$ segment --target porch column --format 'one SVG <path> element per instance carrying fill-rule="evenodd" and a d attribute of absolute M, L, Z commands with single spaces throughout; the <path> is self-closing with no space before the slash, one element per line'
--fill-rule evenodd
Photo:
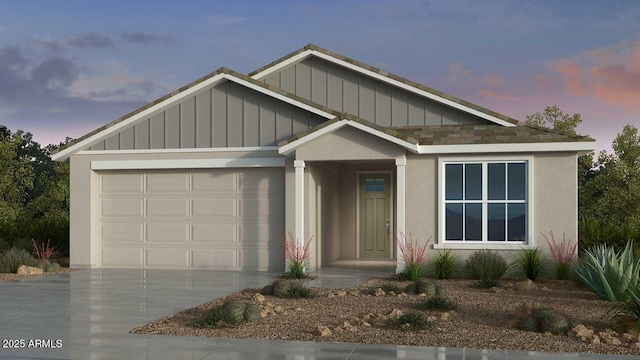
<path fill-rule="evenodd" d="M 304 238 L 304 176 L 305 162 L 301 160 L 294 160 L 295 174 L 295 227 L 294 234 L 299 246 L 304 246 L 305 241 Z"/>
<path fill-rule="evenodd" d="M 396 183 L 396 229 L 395 233 L 396 239 L 400 239 L 400 234 L 401 232 L 406 234 L 405 225 L 405 212 L 406 208 L 405 199 L 405 183 L 406 175 L 405 171 L 406 165 L 406 157 L 396 158 L 396 172 L 397 176 Z M 405 265 L 401 253 L 399 244 L 397 242 L 396 247 L 396 254 L 397 262 L 396 273 L 403 271 Z"/>

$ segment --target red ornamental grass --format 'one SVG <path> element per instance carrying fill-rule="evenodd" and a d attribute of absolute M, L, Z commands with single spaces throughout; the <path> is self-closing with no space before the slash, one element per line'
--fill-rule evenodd
<path fill-rule="evenodd" d="M 404 233 L 400 231 L 400 238 L 398 242 L 398 246 L 400 250 L 402 258 L 406 264 L 421 264 L 425 261 L 426 257 L 425 253 L 426 249 L 432 238 L 432 235 L 427 239 L 423 246 L 418 245 L 418 240 L 414 241 L 410 232 L 408 242 Z"/>
<path fill-rule="evenodd" d="M 285 249 L 285 255 L 286 259 L 295 262 L 301 262 L 308 259 L 310 257 L 309 246 L 312 242 L 313 236 L 311 236 L 305 245 L 299 244 L 294 235 L 290 230 L 287 236 L 283 238 L 283 245 Z"/>
<path fill-rule="evenodd" d="M 554 235 L 552 231 L 549 232 L 551 242 L 547 236 L 541 233 L 545 239 L 550 250 L 553 260 L 559 264 L 567 263 L 571 263 L 573 261 L 577 248 L 578 243 L 576 242 L 572 247 L 566 239 L 564 232 L 563 234 L 563 240 L 559 245 L 555 240 Z"/>
<path fill-rule="evenodd" d="M 36 243 L 34 239 L 32 239 L 32 242 L 34 250 L 34 254 L 38 259 L 41 262 L 48 261 L 56 252 L 53 247 L 50 247 L 50 240 L 47 241 L 46 248 L 44 242 L 41 243 L 39 248 Z"/>

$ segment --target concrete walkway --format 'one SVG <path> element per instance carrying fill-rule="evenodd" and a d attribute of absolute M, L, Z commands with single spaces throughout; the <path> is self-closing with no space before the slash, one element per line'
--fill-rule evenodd
<path fill-rule="evenodd" d="M 537 353 L 513 351 L 458 349 L 336 343 L 290 342 L 265 340 L 134 335 L 127 332 L 134 327 L 248 287 L 259 287 L 271 282 L 276 274 L 252 272 L 184 271 L 178 270 L 85 270 L 21 281 L 0 283 L 0 359 L 172 359 L 232 359 L 236 360 L 273 359 L 419 359 L 426 360 L 483 359 L 631 359 L 635 357 L 604 355 Z M 390 274 L 384 267 L 355 268 L 351 266 L 320 270 L 315 284 L 325 286 L 354 286 L 370 276 Z M 25 346 L 18 349 L 5 346 Z"/>

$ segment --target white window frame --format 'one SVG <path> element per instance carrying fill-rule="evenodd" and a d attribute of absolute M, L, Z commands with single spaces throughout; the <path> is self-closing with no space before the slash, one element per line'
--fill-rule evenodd
<path fill-rule="evenodd" d="M 438 223 L 439 227 L 438 240 L 434 245 L 434 249 L 497 249 L 501 250 L 530 248 L 534 247 L 533 227 L 534 221 L 534 157 L 530 155 L 511 155 L 501 156 L 494 156 L 439 157 L 438 162 Z M 445 164 L 490 163 L 508 163 L 510 162 L 526 162 L 526 194 L 525 199 L 527 216 L 526 223 L 526 240 L 521 242 L 507 241 L 500 242 L 487 240 L 488 234 L 486 222 L 487 204 L 494 201 L 487 201 L 488 181 L 487 166 L 483 165 L 482 169 L 483 185 L 482 189 L 483 195 L 481 200 L 457 200 L 448 202 L 455 203 L 482 203 L 483 212 L 482 241 L 466 241 L 446 240 L 446 229 L 445 208 L 447 201 L 445 201 Z M 506 199 L 494 202 L 501 203 L 507 203 L 512 202 Z"/>

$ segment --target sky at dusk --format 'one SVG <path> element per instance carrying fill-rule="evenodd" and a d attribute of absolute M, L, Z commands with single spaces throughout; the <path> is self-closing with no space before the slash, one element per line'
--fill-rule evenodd
<path fill-rule="evenodd" d="M 222 66 L 247 73 L 309 43 L 317 45 L 523 121 L 526 115 L 541 111 L 548 105 L 557 105 L 566 113 L 581 113 L 583 121 L 577 132 L 590 135 L 598 140 L 598 149 L 609 149 L 613 139 L 626 123 L 640 127 L 640 0 L 499 1 L 239 1 L 35 1 L 0 1 L 0 123 L 14 131 L 20 129 L 31 132 L 40 144 L 58 143 L 68 136 L 76 138 L 198 78 Z"/>

